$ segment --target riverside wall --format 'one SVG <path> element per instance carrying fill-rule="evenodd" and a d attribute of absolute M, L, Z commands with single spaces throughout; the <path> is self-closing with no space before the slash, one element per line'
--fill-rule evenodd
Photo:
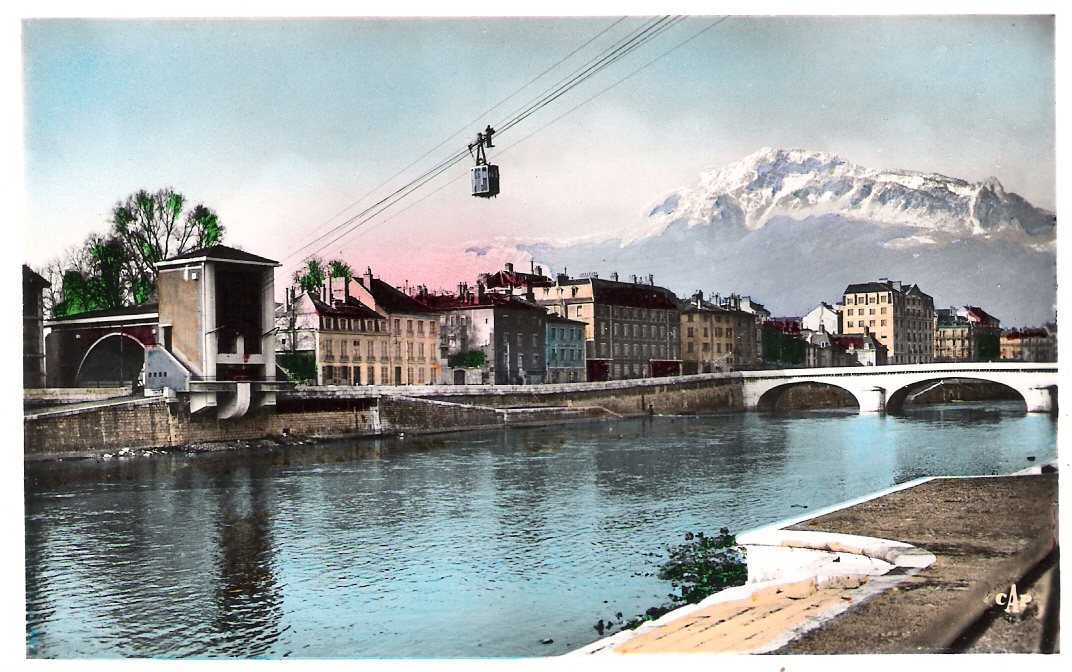
<path fill-rule="evenodd" d="M 169 403 L 160 398 L 105 399 L 109 393 L 89 394 L 102 400 L 99 405 L 56 406 L 24 412 L 24 457 L 31 460 L 89 457 L 127 449 L 175 448 L 243 441 L 276 441 L 283 443 L 300 438 L 325 439 L 404 433 L 420 434 L 581 422 L 651 414 L 664 415 L 743 411 L 741 379 L 731 374 L 597 383 L 529 386 L 420 386 L 380 389 L 368 387 L 306 387 L 279 397 L 278 406 L 254 409 L 241 419 L 219 420 L 212 413 L 192 415 L 181 404 Z M 855 402 L 843 391 L 827 387 L 798 387 L 787 392 L 778 405 L 793 408 L 824 408 L 850 406 Z M 935 402 L 995 391 L 977 386 L 928 392 Z M 61 393 L 35 394 L 33 400 L 88 401 L 82 392 L 65 396 Z"/>
<path fill-rule="evenodd" d="M 579 422 L 647 414 L 700 413 L 741 410 L 740 380 L 722 379 L 654 383 L 643 381 L 610 384 L 505 388 L 456 389 L 437 394 L 427 388 L 399 388 L 373 396 L 368 388 L 306 388 L 292 395 L 280 395 L 278 406 L 253 409 L 242 418 L 219 420 L 212 413 L 192 415 L 183 405 L 156 397 L 117 400 L 91 407 L 57 407 L 24 413 L 24 458 L 30 460 L 94 457 L 126 449 L 167 449 L 245 441 L 275 441 L 283 443 L 301 438 L 322 439 L 405 433 L 420 434 Z"/>

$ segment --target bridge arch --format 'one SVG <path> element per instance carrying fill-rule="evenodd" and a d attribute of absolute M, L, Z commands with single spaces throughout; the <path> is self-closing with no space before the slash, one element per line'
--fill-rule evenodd
<path fill-rule="evenodd" d="M 984 383 L 999 386 L 1020 397 L 1027 405 L 1028 401 L 1026 391 L 1018 389 L 1015 385 L 997 380 L 983 375 L 959 374 L 958 375 L 936 376 L 915 380 L 887 392 L 886 403 L 886 411 L 891 412 L 899 412 L 904 410 L 905 403 L 911 401 L 912 398 L 944 384 L 957 383 Z"/>
<path fill-rule="evenodd" d="M 83 357 L 78 369 L 76 380 L 76 386 L 104 385 L 128 383 L 138 379 L 144 365 L 146 346 L 135 337 L 125 333 L 113 332 L 103 336 L 91 345 Z"/>
<path fill-rule="evenodd" d="M 851 398 L 855 403 L 856 407 L 860 409 L 860 399 L 855 389 L 829 380 L 805 379 L 791 381 L 771 387 L 761 394 L 756 403 L 756 411 L 771 412 L 776 410 L 778 402 L 788 393 L 795 389 L 806 387 L 821 389 L 826 388 L 830 390 L 836 390 Z"/>

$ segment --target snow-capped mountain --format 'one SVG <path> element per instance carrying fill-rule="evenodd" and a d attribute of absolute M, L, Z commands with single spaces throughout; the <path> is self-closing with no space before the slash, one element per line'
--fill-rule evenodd
<path fill-rule="evenodd" d="M 756 231 L 780 215 L 798 220 L 832 214 L 882 227 L 908 227 L 917 231 L 908 236 L 891 239 L 884 244 L 890 249 L 902 249 L 926 245 L 939 245 L 970 238 L 1001 240 L 1040 250 L 1053 247 L 1055 215 L 1034 207 L 1016 194 L 1006 193 L 996 178 L 976 183 L 937 174 L 898 170 L 875 170 L 861 167 L 833 154 L 801 150 L 765 148 L 730 165 L 703 173 L 695 187 L 677 190 L 659 199 L 644 219 L 622 237 L 623 246 L 664 232 L 672 223 L 683 222 L 687 227 L 710 226 L 726 231 Z"/>
<path fill-rule="evenodd" d="M 622 277 L 655 275 L 655 282 L 684 297 L 700 291 L 750 295 L 779 315 L 803 315 L 821 301 L 837 302 L 848 284 L 888 278 L 916 284 L 934 297 L 936 307 L 978 305 L 999 318 L 1004 326 L 1039 325 L 1056 317 L 1056 216 L 1005 190 L 995 178 L 975 183 L 947 176 L 903 170 L 874 170 L 855 165 L 835 155 L 799 150 L 763 149 L 737 162 L 701 174 L 695 185 L 659 196 L 619 237 L 566 244 L 543 241 L 515 244 L 507 258 L 515 263 L 531 260 L 553 271 L 617 273 Z M 505 240 L 496 246 L 504 256 Z M 476 248 L 468 253 L 483 256 Z"/>

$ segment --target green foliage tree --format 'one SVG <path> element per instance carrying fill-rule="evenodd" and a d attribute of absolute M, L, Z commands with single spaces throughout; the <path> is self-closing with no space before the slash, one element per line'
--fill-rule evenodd
<path fill-rule="evenodd" d="M 124 285 L 130 300 L 137 304 L 152 300 L 156 291 L 156 263 L 192 250 L 222 243 L 224 229 L 215 213 L 201 203 L 187 210 L 185 197 L 169 187 L 153 192 L 141 190 L 116 203 L 111 213 L 112 235 L 122 243 L 126 257 L 124 261 Z"/>
<path fill-rule="evenodd" d="M 351 267 L 341 259 L 336 259 L 326 262 L 318 257 L 314 256 L 307 259 L 304 266 L 297 270 L 293 276 L 293 282 L 304 292 L 317 292 L 328 278 L 353 278 L 353 273 Z"/>
<path fill-rule="evenodd" d="M 340 259 L 334 259 L 328 263 L 328 273 L 331 278 L 349 278 L 354 277 L 350 266 Z"/>
<path fill-rule="evenodd" d="M 53 282 L 53 292 L 46 301 L 51 316 L 60 317 L 91 311 L 145 303 L 154 299 L 156 294 L 156 263 L 192 250 L 222 243 L 225 230 L 216 213 L 201 203 L 187 209 L 187 199 L 169 187 L 153 192 L 141 190 L 116 203 L 112 210 L 109 234 L 91 233 L 83 244 L 49 263 L 46 276 Z"/>
<path fill-rule="evenodd" d="M 104 237 L 97 234 L 90 234 L 81 253 L 77 255 L 71 267 L 62 274 L 62 300 L 53 302 L 51 314 L 54 318 L 90 311 L 116 308 L 124 305 L 125 293 L 123 278 L 126 256 L 122 242 L 113 237 Z"/>
<path fill-rule="evenodd" d="M 327 271 L 324 262 L 317 257 L 312 257 L 307 259 L 305 265 L 295 272 L 293 278 L 294 284 L 298 285 L 303 292 L 316 292 L 323 284 L 327 276 Z"/>

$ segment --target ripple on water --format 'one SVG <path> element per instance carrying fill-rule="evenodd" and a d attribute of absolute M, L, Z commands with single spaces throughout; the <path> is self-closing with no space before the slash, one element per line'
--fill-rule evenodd
<path fill-rule="evenodd" d="M 1024 467 L 1025 454 L 1044 462 L 1055 455 L 1055 426 L 998 409 L 996 421 L 980 424 L 978 410 L 956 420 L 957 408 L 935 415 L 860 420 L 855 416 L 723 416 L 525 430 L 452 437 L 433 446 L 402 443 L 368 457 L 349 457 L 361 443 L 336 442 L 323 449 L 319 465 L 315 446 L 262 459 L 242 453 L 87 464 L 35 464 L 26 466 L 27 652 L 32 657 L 80 658 L 130 656 L 174 658 L 412 657 L 431 651 L 447 657 L 558 655 L 598 637 L 591 624 L 608 614 L 636 615 L 664 600 L 669 586 L 655 578 L 660 555 L 688 531 L 715 531 L 724 525 L 734 532 L 799 515 L 803 510 L 874 492 L 913 472 L 986 473 Z M 162 464 L 182 475 L 157 477 Z"/>

